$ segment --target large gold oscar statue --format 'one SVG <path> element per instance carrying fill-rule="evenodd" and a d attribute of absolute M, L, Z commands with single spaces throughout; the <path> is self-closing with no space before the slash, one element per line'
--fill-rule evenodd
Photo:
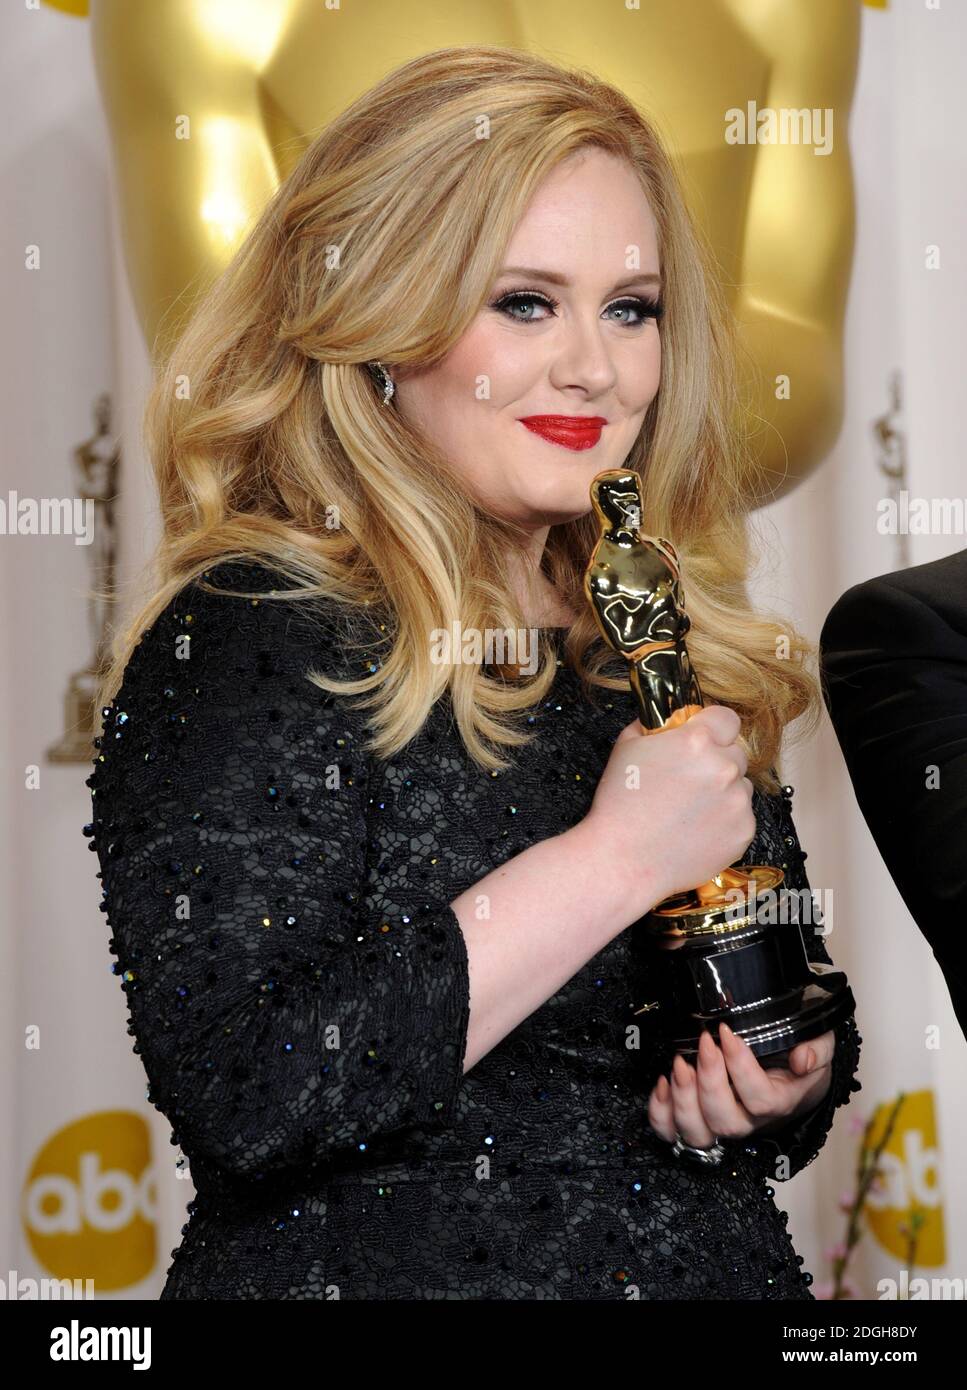
<path fill-rule="evenodd" d="M 166 339 L 190 311 L 194 295 L 223 267 L 265 202 L 323 124 L 393 67 L 421 53 L 449 46 L 485 43 L 532 50 L 565 66 L 588 67 L 627 93 L 651 120 L 679 165 L 690 204 L 721 265 L 748 352 L 748 400 L 763 424 L 756 443 L 763 467 L 756 502 L 782 494 L 821 461 L 838 435 L 842 417 L 842 324 L 853 242 L 853 193 L 846 135 L 858 54 L 860 0 L 811 0 L 807 5 L 723 0 L 636 0 L 591 7 L 583 0 L 479 0 L 471 6 L 442 0 L 153 0 L 92 0 L 90 12 L 96 67 L 115 150 L 125 254 L 138 315 L 152 348 L 163 319 Z"/>

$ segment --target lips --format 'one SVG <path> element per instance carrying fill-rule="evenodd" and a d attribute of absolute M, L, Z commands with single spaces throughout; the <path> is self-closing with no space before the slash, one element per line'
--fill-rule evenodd
<path fill-rule="evenodd" d="M 577 451 L 589 449 L 598 443 L 602 428 L 609 422 L 602 416 L 537 415 L 520 419 L 520 423 L 549 442 Z"/>

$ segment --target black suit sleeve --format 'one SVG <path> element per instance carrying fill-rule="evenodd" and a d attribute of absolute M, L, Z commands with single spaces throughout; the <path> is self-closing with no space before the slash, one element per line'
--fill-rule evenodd
<path fill-rule="evenodd" d="M 967 849 L 967 554 L 866 581 L 848 590 L 832 608 L 821 634 L 824 695 L 860 808 L 891 876 L 943 971 L 960 1024 L 967 1035 Z"/>

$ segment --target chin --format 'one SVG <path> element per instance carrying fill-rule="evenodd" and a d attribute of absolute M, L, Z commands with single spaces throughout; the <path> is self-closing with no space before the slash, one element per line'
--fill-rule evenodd
<path fill-rule="evenodd" d="M 529 499 L 525 504 L 526 509 L 539 525 L 558 525 L 575 520 L 591 511 L 592 507 L 590 497 L 590 475 L 586 484 L 575 489 L 573 485 L 556 488 L 551 497 Z"/>

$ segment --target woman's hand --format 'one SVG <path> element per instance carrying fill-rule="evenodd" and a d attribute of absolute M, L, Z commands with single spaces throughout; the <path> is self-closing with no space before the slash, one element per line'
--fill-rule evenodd
<path fill-rule="evenodd" d="M 836 1035 L 831 1031 L 793 1048 L 789 1055 L 789 1069 L 763 1069 L 750 1047 L 723 1022 L 718 1030 L 723 1045 L 718 1047 L 707 1030 L 702 1031 L 697 1069 L 678 1054 L 673 1061 L 671 1083 L 662 1075 L 649 1098 L 648 1117 L 652 1129 L 669 1143 L 675 1142 L 676 1130 L 687 1144 L 705 1148 L 718 1138 L 741 1138 L 755 1131 L 767 1133 L 817 1106 L 829 1088 Z"/>
<path fill-rule="evenodd" d="M 608 891 L 618 897 L 627 926 L 669 896 L 708 881 L 724 867 L 738 860 L 754 838 L 758 824 L 752 808 L 753 782 L 747 777 L 748 755 L 740 740 L 741 719 L 729 706 L 709 705 L 676 728 L 646 734 L 637 718 L 620 732 L 599 780 L 590 809 L 579 825 L 590 857 Z"/>

